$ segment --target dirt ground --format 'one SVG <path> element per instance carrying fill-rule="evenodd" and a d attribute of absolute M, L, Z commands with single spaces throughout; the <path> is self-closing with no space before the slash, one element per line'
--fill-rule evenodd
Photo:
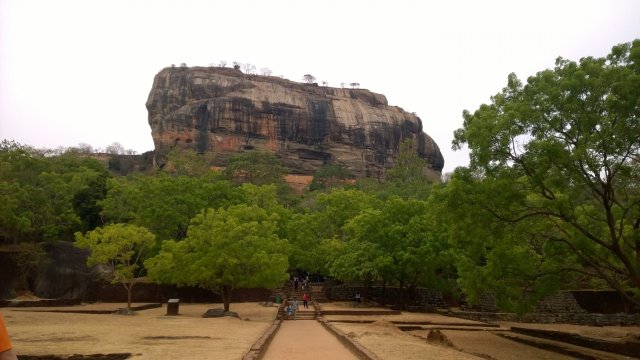
<path fill-rule="evenodd" d="M 108 353 L 133 353 L 132 359 L 241 359 L 249 350 L 252 345 L 271 325 L 276 316 L 277 306 L 266 307 L 256 303 L 231 304 L 231 310 L 237 312 L 241 318 L 201 318 L 206 309 L 223 307 L 221 304 L 180 304 L 180 316 L 166 316 L 166 307 L 140 311 L 135 316 L 34 312 L 28 310 L 115 310 L 125 304 L 104 303 L 63 308 L 1 308 L 16 352 L 20 355 L 60 355 Z M 499 328 L 487 328 L 476 326 L 477 322 L 435 314 L 403 313 L 399 315 L 372 316 L 368 315 L 325 315 L 332 325 L 382 359 L 570 359 L 562 355 L 520 344 L 498 337 L 494 332 L 505 331 L 511 326 L 532 327 L 573 332 L 589 337 L 621 341 L 640 335 L 640 327 L 592 327 L 558 324 L 539 324 L 499 323 Z M 323 330 L 316 321 L 285 321 L 266 354 L 279 359 L 327 359 L 342 356 L 323 353 L 321 348 L 314 349 L 313 340 L 321 337 L 315 331 Z M 391 321 L 432 323 L 424 326 L 426 330 L 402 332 Z M 451 344 L 426 341 L 429 328 L 440 328 Z M 294 353 L 293 344 L 301 345 L 306 351 L 302 357 L 287 357 L 279 351 Z M 350 303 L 329 303 L 323 305 L 323 309 L 353 309 Z M 324 347 L 343 351 L 341 346 L 337 341 Z M 339 322 L 347 320 L 370 320 L 372 323 L 355 323 Z M 284 350 L 276 350 L 278 346 L 284 346 Z"/>
<path fill-rule="evenodd" d="M 640 326 L 613 326 L 595 327 L 564 324 L 533 324 L 502 322 L 494 323 L 500 327 L 483 327 L 481 322 L 451 317 L 430 313 L 412 313 L 404 312 L 399 315 L 330 315 L 324 316 L 337 328 L 360 343 L 382 359 L 477 359 L 481 358 L 499 360 L 522 359 L 532 360 L 553 359 L 561 360 L 574 358 L 523 344 L 499 337 L 496 333 L 509 330 L 510 326 L 526 327 L 575 333 L 587 337 L 612 341 L 624 341 L 640 335 Z M 363 308 L 353 308 L 350 302 L 341 303 L 337 302 L 325 304 L 321 307 L 326 310 L 375 310 L 375 307 Z M 409 323 L 429 323 L 432 325 L 422 325 L 426 330 L 402 332 L 391 321 Z M 430 342 L 426 340 L 430 329 L 442 329 L 442 333 L 451 343 L 445 344 L 439 342 Z M 339 321 L 369 321 L 373 323 L 343 323 Z M 611 355 L 613 359 L 626 357 Z"/>
<path fill-rule="evenodd" d="M 140 311 L 134 316 L 33 312 L 24 310 L 114 310 L 127 304 L 104 303 L 63 308 L 1 308 L 14 348 L 18 355 L 58 355 L 110 353 L 133 353 L 132 359 L 241 359 L 255 342 L 272 324 L 277 312 L 277 306 L 267 307 L 254 303 L 244 303 L 232 304 L 230 310 L 238 313 L 240 319 L 231 317 L 217 318 L 201 318 L 202 314 L 209 308 L 221 308 L 223 304 L 180 304 L 178 316 L 166 316 L 166 305 L 161 308 Z"/>

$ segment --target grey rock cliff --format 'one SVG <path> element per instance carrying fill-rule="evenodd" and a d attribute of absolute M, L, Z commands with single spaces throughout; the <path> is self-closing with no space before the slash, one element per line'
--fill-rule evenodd
<path fill-rule="evenodd" d="M 346 167 L 356 176 L 383 176 L 385 169 L 391 167 L 402 140 L 411 139 L 419 156 L 425 159 L 430 170 L 440 173 L 444 164 L 442 155 L 436 143 L 424 132 L 420 118 L 395 106 L 389 106 L 385 96 L 362 89 L 352 89 L 321 87 L 314 84 L 304 84 L 269 76 L 247 75 L 230 68 L 174 67 L 161 70 L 156 76 L 146 104 L 149 122 L 157 154 L 176 146 L 215 154 L 216 165 L 224 165 L 229 154 L 251 149 L 258 149 L 274 152 L 294 174 L 312 175 L 325 163 L 338 164 Z"/>

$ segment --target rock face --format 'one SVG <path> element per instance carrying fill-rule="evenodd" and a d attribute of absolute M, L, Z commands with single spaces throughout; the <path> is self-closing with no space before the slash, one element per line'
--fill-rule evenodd
<path fill-rule="evenodd" d="M 89 254 L 87 250 L 78 249 L 70 242 L 60 241 L 53 244 L 44 244 L 43 247 L 47 254 L 48 260 L 42 263 L 29 280 L 31 289 L 35 295 L 42 298 L 53 299 L 77 299 L 82 298 L 89 285 L 97 279 L 97 275 L 92 273 L 91 269 L 86 266 L 86 261 Z"/>
<path fill-rule="evenodd" d="M 399 149 L 399 144 L 406 139 L 412 140 L 420 157 L 424 158 L 431 170 L 440 173 L 445 161 L 436 143 L 424 132 L 420 118 L 395 106 L 389 106 L 385 97 L 367 90 L 321 87 L 316 84 L 304 84 L 269 76 L 247 75 L 232 68 L 172 67 L 163 69 L 156 75 L 146 105 L 157 156 L 166 150 L 176 146 L 214 154 L 216 165 L 224 165 L 229 154 L 254 149 L 273 151 L 294 174 L 313 175 L 324 163 L 337 164 L 346 167 L 356 176 L 382 177 L 385 169 L 391 167 Z"/>

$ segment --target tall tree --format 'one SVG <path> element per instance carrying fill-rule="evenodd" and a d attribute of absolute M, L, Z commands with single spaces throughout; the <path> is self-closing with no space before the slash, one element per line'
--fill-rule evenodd
<path fill-rule="evenodd" d="M 273 153 L 262 151 L 249 151 L 232 155 L 229 159 L 223 174 L 229 179 L 241 183 L 250 183 L 255 185 L 272 184 L 278 184 L 284 182 L 283 178 L 285 169 L 279 159 Z"/>
<path fill-rule="evenodd" d="M 98 222 L 98 201 L 104 197 L 105 191 L 104 185 L 109 175 L 102 165 L 96 160 L 74 149 L 57 152 L 38 150 L 13 142 L 4 141 L 0 146 L 0 197 L 4 206 L 0 207 L 0 242 L 71 240 L 75 231 L 93 228 Z"/>
<path fill-rule="evenodd" d="M 262 287 L 269 288 L 281 285 L 288 277 L 286 271 L 288 267 L 287 255 L 289 250 L 289 243 L 277 235 L 277 215 L 271 214 L 257 206 L 238 205 L 225 209 L 207 209 L 192 219 L 186 239 L 178 242 L 171 240 L 164 243 L 159 254 L 145 262 L 150 278 L 160 282 L 197 286 L 220 293 L 223 299 L 225 311 L 229 311 L 232 290 L 236 288 L 245 288 Z"/>
<path fill-rule="evenodd" d="M 190 219 L 204 209 L 210 207 L 224 207 L 242 202 L 243 197 L 242 193 L 232 187 L 229 182 L 205 177 L 170 176 L 161 173 L 156 176 L 139 176 L 128 179 L 124 178 L 113 179 L 108 182 L 108 191 L 107 196 L 101 203 L 103 210 L 101 214 L 110 222 L 127 222 L 146 227 L 157 236 L 158 240 L 182 239 L 186 234 Z"/>
<path fill-rule="evenodd" d="M 539 72 L 523 85 L 513 73 L 509 76 L 507 86 L 492 98 L 491 104 L 482 105 L 473 113 L 465 111 L 463 127 L 455 132 L 454 146 L 459 148 L 466 143 L 471 151 L 470 169 L 481 174 L 486 182 L 498 182 L 506 186 L 494 194 L 494 199 L 483 204 L 496 220 L 506 225 L 534 220 L 545 232 L 539 235 L 543 245 L 556 251 L 571 253 L 578 261 L 566 263 L 562 270 L 599 280 L 618 292 L 625 301 L 640 307 L 640 176 L 640 39 L 616 46 L 606 58 L 585 57 L 578 62 L 558 58 L 554 69 Z M 517 202 L 507 203 L 498 199 L 506 193 L 517 195 Z"/>
<path fill-rule="evenodd" d="M 367 210 L 350 220 L 345 227 L 348 237 L 348 251 L 343 252 L 334 263 L 332 269 L 336 275 L 351 276 L 358 274 L 365 277 L 360 280 L 371 280 L 367 277 L 376 275 L 388 282 L 392 281 L 399 285 L 401 293 L 396 303 L 400 307 L 405 307 L 405 290 L 424 285 L 450 290 L 452 285 L 450 276 L 454 262 L 444 231 L 430 214 L 427 202 L 411 199 L 407 200 L 396 197 L 388 200 L 381 209 Z M 368 253 L 354 258 L 353 253 Z"/>
<path fill-rule="evenodd" d="M 132 294 L 133 288 L 144 269 L 142 263 L 148 251 L 155 242 L 155 236 L 145 228 L 127 224 L 113 224 L 103 227 L 99 227 L 83 235 L 79 232 L 75 234 L 75 246 L 88 249 L 91 251 L 87 261 L 87 266 L 102 265 L 107 269 L 106 276 L 114 283 L 121 283 L 127 292 L 127 308 L 131 309 Z"/>
<path fill-rule="evenodd" d="M 343 228 L 347 222 L 365 210 L 377 206 L 378 202 L 374 195 L 357 190 L 335 189 L 329 193 L 318 194 L 303 212 L 296 213 L 287 224 L 287 236 L 292 245 L 291 262 L 294 267 L 314 272 L 328 274 L 331 263 L 342 248 L 347 237 Z"/>
<path fill-rule="evenodd" d="M 327 189 L 336 186 L 342 186 L 351 181 L 354 177 L 348 169 L 339 165 L 329 164 L 325 164 L 315 173 L 312 181 L 309 187 L 310 191 Z"/>

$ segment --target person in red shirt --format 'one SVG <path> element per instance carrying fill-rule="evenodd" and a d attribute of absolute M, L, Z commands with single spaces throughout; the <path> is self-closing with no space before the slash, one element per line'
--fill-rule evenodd
<path fill-rule="evenodd" d="M 303 298 L 303 302 L 304 308 L 308 308 L 308 303 L 310 299 L 310 296 L 306 293 L 304 293 Z"/>
<path fill-rule="evenodd" d="M 6 329 L 4 323 L 2 315 L 0 313 L 0 360 L 17 360 L 17 357 L 13 351 L 11 343 Z"/>

